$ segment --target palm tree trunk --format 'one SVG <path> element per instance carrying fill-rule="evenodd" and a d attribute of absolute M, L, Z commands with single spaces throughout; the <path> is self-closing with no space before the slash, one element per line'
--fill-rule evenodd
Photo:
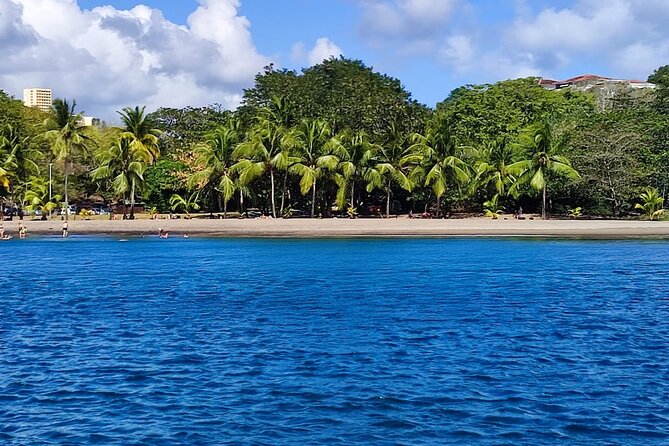
<path fill-rule="evenodd" d="M 131 183 L 131 204 L 130 215 L 130 219 L 133 220 L 135 219 L 134 213 L 135 197 L 135 180 L 133 179 Z"/>
<path fill-rule="evenodd" d="M 314 182 L 312 186 L 312 203 L 311 214 L 311 218 L 314 218 L 315 214 L 316 193 L 316 180 L 314 180 Z"/>
<path fill-rule="evenodd" d="M 228 218 L 227 217 L 227 207 L 228 201 L 226 200 L 225 199 L 223 205 L 224 219 Z"/>
<path fill-rule="evenodd" d="M 222 202 L 221 199 L 221 195 L 219 191 L 216 191 L 217 198 L 218 210 L 219 212 L 223 210 Z"/>
<path fill-rule="evenodd" d="M 271 185 L 271 206 L 273 218 L 277 218 L 276 212 L 275 197 L 275 184 L 274 171 L 270 169 Z"/>
<path fill-rule="evenodd" d="M 65 221 L 69 221 L 69 207 L 68 184 L 68 178 L 69 174 L 68 170 L 67 161 L 65 161 L 64 168 L 64 196 L 65 204 L 64 208 L 65 212 Z"/>
<path fill-rule="evenodd" d="M 239 207 L 239 212 L 240 216 L 243 214 L 244 210 L 244 197 L 242 188 L 240 188 L 240 193 L 239 191 L 240 196 Z"/>
<path fill-rule="evenodd" d="M 542 219 L 545 220 L 546 218 L 546 186 L 544 185 L 543 189 L 543 193 L 542 212 Z"/>
<path fill-rule="evenodd" d="M 351 181 L 351 202 L 350 206 L 352 210 L 355 206 L 354 194 L 355 192 L 355 180 Z"/>
<path fill-rule="evenodd" d="M 441 196 L 437 196 L 436 209 L 436 218 L 439 219 L 440 215 L 441 200 Z"/>
<path fill-rule="evenodd" d="M 283 213 L 285 205 L 285 199 L 287 187 L 288 170 L 287 169 L 284 175 L 283 182 L 282 194 L 281 201 L 280 212 L 283 216 Z"/>
<path fill-rule="evenodd" d="M 391 184 L 390 180 L 388 180 L 387 191 L 387 203 L 386 210 L 387 218 L 390 218 L 390 208 L 391 188 Z"/>

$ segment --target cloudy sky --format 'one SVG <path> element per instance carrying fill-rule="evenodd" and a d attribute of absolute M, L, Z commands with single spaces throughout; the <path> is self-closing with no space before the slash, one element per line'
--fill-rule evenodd
<path fill-rule="evenodd" d="M 254 75 L 269 63 L 292 69 L 310 66 L 334 54 L 361 59 L 376 69 L 401 79 L 417 100 L 432 106 L 457 86 L 531 75 L 560 78 L 589 73 L 624 78 L 645 79 L 654 69 L 669 62 L 669 0 L 229 0 L 70 0 L 0 0 L 0 88 L 20 98 L 24 87 L 36 86 L 52 88 L 56 97 L 76 98 L 81 110 L 106 119 L 113 117 L 115 111 L 127 105 L 172 106 L 222 104 L 232 109 L 238 104 L 243 88 L 252 85 Z"/>

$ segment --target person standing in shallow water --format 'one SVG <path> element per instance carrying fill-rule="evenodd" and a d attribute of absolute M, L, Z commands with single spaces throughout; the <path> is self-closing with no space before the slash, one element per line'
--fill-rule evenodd
<path fill-rule="evenodd" d="M 63 238 L 67 238 L 69 235 L 68 226 L 68 222 L 66 221 L 64 221 L 62 228 L 62 236 Z"/>
<path fill-rule="evenodd" d="M 18 230 L 19 235 L 19 239 L 25 239 L 27 235 L 27 229 L 24 225 L 23 223 L 19 223 Z"/>

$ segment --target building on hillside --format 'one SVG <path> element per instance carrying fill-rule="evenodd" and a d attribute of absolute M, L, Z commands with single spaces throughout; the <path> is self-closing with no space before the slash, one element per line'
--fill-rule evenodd
<path fill-rule="evenodd" d="M 645 97 L 647 93 L 654 90 L 656 86 L 653 83 L 635 80 L 616 79 L 595 75 L 588 74 L 579 76 L 564 80 L 555 80 L 544 78 L 539 79 L 539 85 L 548 90 L 557 90 L 570 89 L 576 91 L 590 93 L 594 94 L 598 106 L 603 109 L 607 108 L 611 101 L 626 96 L 636 98 Z"/>
<path fill-rule="evenodd" d="M 600 89 L 604 87 L 613 87 L 611 86 L 625 87 L 631 89 L 654 89 L 656 85 L 648 82 L 633 80 L 614 79 L 606 77 L 588 74 L 590 75 L 583 75 L 560 81 L 553 80 L 544 78 L 540 79 L 539 84 L 543 87 L 550 90 L 557 90 L 567 88 L 571 88 L 580 91 L 586 91 L 594 89 Z"/>
<path fill-rule="evenodd" d="M 83 116 L 77 121 L 78 125 L 83 127 L 100 126 L 101 124 L 101 119 L 95 117 Z"/>
<path fill-rule="evenodd" d="M 23 90 L 24 98 L 23 102 L 26 107 L 36 108 L 43 111 L 47 112 L 51 110 L 52 104 L 52 93 L 51 89 L 39 88 L 31 88 Z"/>

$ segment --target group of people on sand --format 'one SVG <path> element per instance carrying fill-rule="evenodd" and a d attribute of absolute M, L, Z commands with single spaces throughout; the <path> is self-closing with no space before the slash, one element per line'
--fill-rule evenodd
<path fill-rule="evenodd" d="M 26 225 L 22 222 L 19 222 L 18 229 L 18 233 L 19 239 L 23 239 L 27 238 L 28 232 Z M 12 240 L 13 236 L 6 233 L 4 228 L 4 224 L 0 222 L 0 241 Z M 68 222 L 64 221 L 62 228 L 62 237 L 65 238 L 69 237 Z"/>
<path fill-rule="evenodd" d="M 158 232 L 157 234 L 161 239 L 165 239 L 169 238 L 169 233 L 163 228 L 158 228 Z M 184 233 L 183 236 L 185 238 L 189 238 L 189 237 L 188 233 Z"/>

